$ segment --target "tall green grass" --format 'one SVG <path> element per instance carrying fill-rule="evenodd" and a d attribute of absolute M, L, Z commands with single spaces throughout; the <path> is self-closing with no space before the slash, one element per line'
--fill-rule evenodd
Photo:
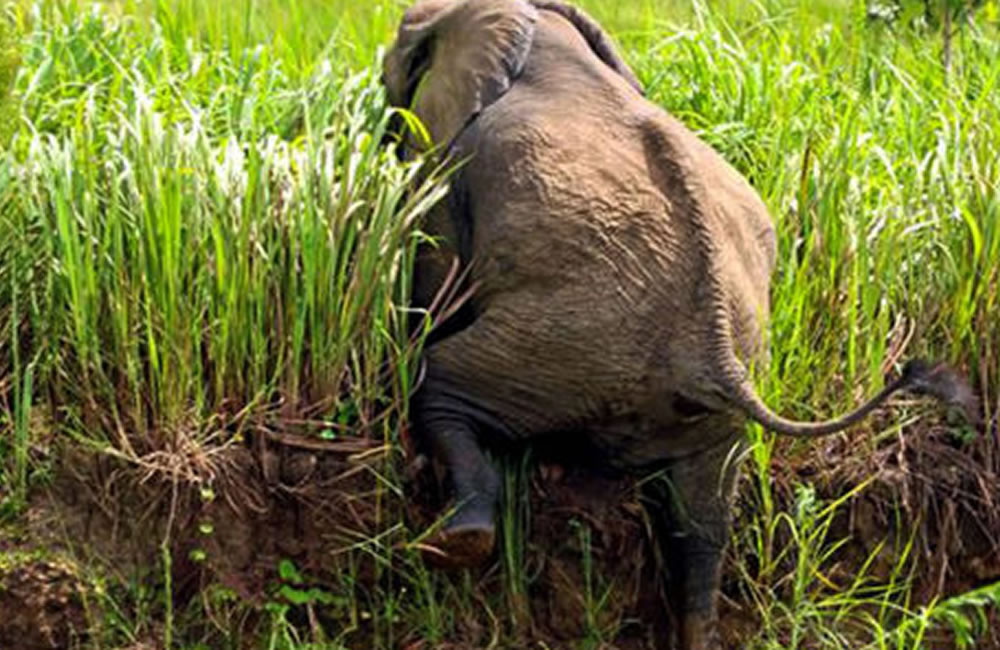
<path fill-rule="evenodd" d="M 0 302 L 4 303 L 2 353 L 14 360 L 16 381 L 23 385 L 29 368 L 64 433 L 133 457 L 189 437 L 202 442 L 239 414 L 254 410 L 328 419 L 324 435 L 339 435 L 338 426 L 386 426 L 392 418 L 379 417 L 405 403 L 417 341 L 411 341 L 404 311 L 411 261 L 416 242 L 415 222 L 442 194 L 444 186 L 418 164 L 400 164 L 382 143 L 389 120 L 375 78 L 367 71 L 351 72 L 329 59 L 308 80 L 294 85 L 263 49 L 246 50 L 234 59 L 228 51 L 196 48 L 187 42 L 179 52 L 160 34 L 148 35 L 149 24 L 46 3 L 34 9 L 40 24 L 61 29 L 35 29 L 26 44 L 19 94 L 23 124 L 0 161 L 2 219 L 0 226 Z"/>
<path fill-rule="evenodd" d="M 12 26 L 4 19 L 0 24 L 0 114 L 6 125 L 0 132 L 0 142 L 9 136 L 10 127 L 9 122 L 15 112 L 11 104 L 10 94 L 16 75 L 19 64 L 19 43 Z"/>
<path fill-rule="evenodd" d="M 1000 163 L 994 145 L 1000 141 L 1000 52 L 995 24 L 984 22 L 962 33 L 952 75 L 946 78 L 940 62 L 938 34 L 894 30 L 868 20 L 859 3 L 818 21 L 808 3 L 769 3 L 736 15 L 704 11 L 690 25 L 667 34 L 636 62 L 651 97 L 689 124 L 745 173 L 770 206 L 779 231 L 779 267 L 772 288 L 771 365 L 758 379 L 768 402 L 782 412 L 810 419 L 846 409 L 874 390 L 900 358 L 922 356 L 948 360 L 967 370 L 982 392 L 986 410 L 997 408 L 1000 359 L 997 355 L 1000 282 Z M 954 610 L 929 607 L 916 615 L 908 598 L 919 562 L 905 542 L 905 533 L 893 536 L 897 561 L 887 582 L 870 571 L 871 556 L 847 585 L 824 584 L 824 573 L 838 565 L 838 550 L 847 540 L 830 536 L 830 522 L 848 509 L 846 498 L 818 505 L 811 490 L 799 488 L 795 510 L 784 513 L 771 469 L 773 456 L 817 453 L 770 437 L 754 427 L 750 470 L 755 511 L 747 527 L 734 533 L 737 552 L 754 559 L 755 568 L 743 580 L 764 624 L 753 647 L 923 647 L 929 627 L 947 622 Z M 852 440 L 858 455 L 872 454 L 881 441 L 900 435 L 921 435 L 912 405 L 895 410 L 905 423 Z M 967 619 L 955 627 L 962 648 L 974 644 Z"/>
<path fill-rule="evenodd" d="M 9 12 L 21 42 L 12 117 L 0 153 L 0 448 L 5 453 L 4 494 L 23 505 L 33 472 L 32 445 L 55 434 L 60 440 L 147 462 L 157 450 L 205 449 L 234 437 L 248 417 L 293 419 L 326 439 L 364 431 L 392 442 L 414 379 L 420 339 L 410 339 L 405 306 L 419 219 L 444 192 L 440 176 L 421 162 L 402 164 L 381 144 L 388 118 L 373 66 L 379 46 L 389 41 L 403 6 L 387 0 L 361 5 L 346 0 L 116 1 L 95 5 L 64 1 L 14 4 Z M 1000 241 L 1000 113 L 1000 46 L 995 25 L 984 19 L 954 41 L 954 68 L 946 78 L 940 64 L 939 35 L 868 22 L 863 3 L 776 0 L 748 3 L 582 2 L 616 34 L 651 97 L 696 130 L 747 175 L 769 205 L 778 225 L 780 258 L 772 289 L 771 364 L 758 380 L 770 405 L 793 416 L 810 417 L 848 408 L 904 355 L 948 359 L 973 375 L 989 410 L 997 405 Z M 734 533 L 735 557 L 756 556 L 755 566 L 738 565 L 742 593 L 763 622 L 750 647 L 920 647 L 927 629 L 945 623 L 975 638 L 966 607 L 998 600 L 990 589 L 919 607 L 911 602 L 910 583 L 920 561 L 903 542 L 889 580 L 877 579 L 862 565 L 854 582 L 834 588 L 823 579 L 839 555 L 832 520 L 846 508 L 846 497 L 826 504 L 806 486 L 784 492 L 773 482 L 772 458 L 816 452 L 774 440 L 754 428 L 750 491 L 757 507 L 745 528 Z M 520 466 L 509 469 L 501 566 L 506 594 L 481 594 L 468 576 L 450 581 L 391 549 L 388 537 L 358 545 L 397 575 L 393 587 L 362 595 L 349 582 L 345 637 L 357 629 L 360 611 L 388 611 L 404 623 L 376 628 L 371 647 L 393 647 L 400 626 L 434 643 L 450 638 L 467 618 L 483 627 L 484 644 L 527 629 L 532 579 L 523 564 L 528 515 L 512 494 L 528 483 Z M 607 582 L 582 553 L 590 643 L 612 641 L 598 621 Z M 912 425 L 918 407 L 904 401 L 893 409 L 906 423 L 855 441 L 862 455 Z M 296 641 L 282 609 L 273 609 L 272 647 L 293 647 Z M 580 547 L 590 549 L 590 532 L 581 524 Z M 399 479 L 386 467 L 387 485 Z"/>

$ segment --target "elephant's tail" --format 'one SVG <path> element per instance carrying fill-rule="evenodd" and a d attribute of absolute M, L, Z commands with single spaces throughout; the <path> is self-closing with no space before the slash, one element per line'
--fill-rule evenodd
<path fill-rule="evenodd" d="M 730 399 L 752 419 L 758 422 L 765 428 L 780 434 L 798 437 L 817 437 L 841 431 L 860 421 L 882 404 L 895 392 L 905 390 L 918 394 L 930 395 L 941 401 L 961 408 L 969 422 L 976 423 L 979 417 L 978 401 L 969 386 L 955 370 L 942 363 L 930 363 L 920 360 L 913 360 L 906 364 L 900 376 L 883 388 L 880 392 L 863 404 L 845 415 L 831 420 L 812 422 L 791 420 L 774 413 L 758 396 L 746 373 L 740 378 L 733 381 L 729 391 Z"/>

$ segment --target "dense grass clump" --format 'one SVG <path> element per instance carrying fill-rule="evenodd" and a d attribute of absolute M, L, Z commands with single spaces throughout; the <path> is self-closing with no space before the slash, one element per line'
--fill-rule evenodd
<path fill-rule="evenodd" d="M 69 1 L 13 4 L 0 25 L 0 495 L 10 520 L 46 488 L 65 454 L 84 449 L 214 495 L 215 451 L 242 444 L 256 432 L 293 433 L 314 444 L 362 438 L 397 451 L 424 331 L 405 307 L 420 219 L 445 193 L 443 174 L 428 161 L 400 162 L 384 142 L 390 118 L 378 82 L 378 47 L 390 40 L 402 7 L 386 0 L 361 6 L 348 0 L 108 2 L 94 5 Z M 921 573 L 936 565 L 932 537 L 938 466 L 962 475 L 947 496 L 995 541 L 1000 529 L 986 517 L 1000 470 L 995 414 L 1000 407 L 1000 157 L 1000 42 L 991 3 L 950 42 L 950 69 L 944 73 L 938 28 L 871 21 L 862 3 L 773 0 L 757 3 L 581 2 L 617 36 L 651 98 L 685 122 L 739 167 L 765 199 L 778 225 L 780 257 L 772 292 L 771 363 L 757 381 L 769 405 L 805 419 L 851 407 L 906 356 L 944 359 L 969 372 L 983 401 L 988 436 L 937 417 L 914 401 L 900 401 L 861 431 L 822 448 L 781 443 L 755 429 L 726 590 L 742 617 L 754 621 L 740 640 L 751 648 L 917 648 L 943 629 L 966 645 L 982 635 L 987 608 L 1000 600 L 999 574 L 928 599 Z M 530 600 L 540 600 L 544 548 L 533 535 L 527 503 L 508 491 L 500 561 L 484 578 L 436 576 L 410 553 L 421 537 L 399 523 L 403 475 L 395 452 L 364 466 L 378 487 L 370 494 L 379 531 L 353 541 L 331 564 L 360 556 L 378 567 L 366 583 L 353 559 L 332 590 L 310 591 L 292 563 L 279 565 L 284 587 L 256 610 L 216 584 L 202 591 L 206 619 L 177 635 L 212 639 L 210 627 L 234 644 L 250 610 L 263 613 L 271 647 L 295 647 L 297 628 L 354 647 L 397 647 L 401 639 L 508 647 L 545 627 Z M 612 564 L 594 562 L 601 536 L 576 519 L 565 551 L 579 559 L 582 647 L 607 647 L 637 625 L 616 594 L 631 592 Z M 93 637 L 131 643 L 148 634 L 174 640 L 173 602 L 121 578 L 115 607 L 93 609 Z M 855 504 L 871 493 L 889 524 L 851 553 Z M 529 489 L 531 462 L 509 463 L 507 486 Z M 928 467 L 903 464 L 923 443 L 939 445 Z M 183 559 L 164 541 L 161 573 Z M 309 612 L 302 627 L 290 624 L 292 605 Z M 170 592 L 169 576 L 154 589 Z"/>
<path fill-rule="evenodd" d="M 16 113 L 12 105 L 10 96 L 19 63 L 18 44 L 12 28 L 6 21 L 0 21 L 0 117 L 6 125 L 4 131 L 0 131 L 0 142 L 4 142 L 11 129 L 10 122 Z"/>
<path fill-rule="evenodd" d="M 441 186 L 431 181 L 408 193 L 421 171 L 421 164 L 402 165 L 382 143 L 389 120 L 371 73 L 349 73 L 330 61 L 301 86 L 293 86 L 265 50 L 245 51 L 234 61 L 227 51 L 173 50 L 162 36 L 146 37 L 139 22 L 111 19 L 94 9 L 78 12 L 48 7 L 45 23 L 62 25 L 59 31 L 35 31 L 26 47 L 25 64 L 35 75 L 19 96 L 26 125 L 6 153 L 5 218 L 0 226 L 5 275 L 0 292 L 9 308 L 4 349 L 11 351 L 21 377 L 30 374 L 55 404 L 67 432 L 124 450 L 139 442 L 190 431 L 201 441 L 208 415 L 279 406 L 286 414 L 324 413 L 351 424 L 370 424 L 380 404 L 399 403 L 400 394 L 384 394 L 387 375 L 398 379 L 395 389 L 406 391 L 412 349 L 402 314 L 417 219 L 441 194 Z"/>

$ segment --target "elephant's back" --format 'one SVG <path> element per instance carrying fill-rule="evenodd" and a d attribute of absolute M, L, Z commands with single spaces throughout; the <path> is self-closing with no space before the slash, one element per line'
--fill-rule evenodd
<path fill-rule="evenodd" d="M 635 319 L 628 325 L 617 324 L 615 332 L 630 330 L 645 344 L 663 346 L 659 351 L 643 350 L 653 360 L 697 364 L 698 360 L 676 359 L 679 353 L 697 347 L 717 324 L 708 317 L 713 301 L 724 299 L 743 356 L 755 354 L 768 310 L 768 285 L 774 258 L 774 233 L 765 208 L 752 188 L 715 153 L 667 115 L 631 105 L 621 107 L 615 120 L 592 108 L 566 118 L 552 109 L 529 114 L 497 113 L 484 120 L 474 148 L 476 159 L 462 175 L 470 191 L 471 222 L 475 224 L 473 243 L 480 262 L 480 280 L 488 291 L 504 291 L 533 284 L 577 293 L 611 311 Z M 724 296 L 711 295 L 712 286 L 722 286 Z"/>
<path fill-rule="evenodd" d="M 746 358 L 758 354 L 767 308 L 767 286 L 773 259 L 773 232 L 760 199 L 737 173 L 675 120 L 638 97 L 613 89 L 594 98 L 540 92 L 535 86 L 515 84 L 508 94 L 482 113 L 455 144 L 457 156 L 472 155 L 456 178 L 454 188 L 463 210 L 455 217 L 468 226 L 467 258 L 474 261 L 470 278 L 477 284 L 476 310 L 496 323 L 497 365 L 507 364 L 520 383 L 539 388 L 524 395 L 546 395 L 545 407 L 528 399 L 502 411 L 545 412 L 560 404 L 570 421 L 598 424 L 628 421 L 631 413 L 660 414 L 670 420 L 672 411 L 651 407 L 692 389 L 712 366 L 706 357 L 717 339 L 719 306 L 726 312 L 738 352 Z"/>
<path fill-rule="evenodd" d="M 640 152 L 622 142 L 629 132 L 620 125 L 603 125 L 597 120 L 579 116 L 569 120 L 545 111 L 500 125 L 483 121 L 484 134 L 474 145 L 475 162 L 463 170 L 460 185 L 466 189 L 471 221 L 475 226 L 473 245 L 480 264 L 482 279 L 496 289 L 534 283 L 566 289 L 578 285 L 593 298 L 634 310 L 649 302 L 649 297 L 676 282 L 669 276 L 684 266 L 684 243 L 670 223 L 670 205 L 652 184 Z"/>
<path fill-rule="evenodd" d="M 646 408 L 652 393 L 669 391 L 686 379 L 684 367 L 698 362 L 692 355 L 679 359 L 675 350 L 697 351 L 704 335 L 699 305 L 704 301 L 702 277 L 709 269 L 691 255 L 686 231 L 674 227 L 670 203 L 652 182 L 640 150 L 621 144 L 628 131 L 620 125 L 601 130 L 575 119 L 569 128 L 549 113 L 498 125 L 494 119 L 482 122 L 483 131 L 464 143 L 474 155 L 455 182 L 465 211 L 461 218 L 471 225 L 469 258 L 474 260 L 472 278 L 477 284 L 477 311 L 503 312 L 509 332 L 499 335 L 534 371 L 547 373 L 543 382 L 561 403 L 579 401 L 588 421 L 610 419 Z"/>
<path fill-rule="evenodd" d="M 600 60 L 577 30 L 558 14 L 542 11 L 529 55 L 518 82 L 477 120 L 484 134 L 477 153 L 486 163 L 479 168 L 494 176 L 484 182 L 492 194 L 510 198 L 510 208 L 493 235 L 544 263 L 528 263 L 527 269 L 554 267 L 572 272 L 590 269 L 589 286 L 617 297 L 623 308 L 667 326 L 682 351 L 695 340 L 719 325 L 705 316 L 713 301 L 724 303 L 741 356 L 752 357 L 759 349 L 763 322 L 768 313 L 769 281 L 776 257 L 774 232 L 768 212 L 754 189 L 721 156 L 660 107 L 644 99 L 624 77 Z M 615 278 L 600 287 L 591 276 Z M 477 215 L 477 222 L 494 220 L 491 214 Z M 709 284 L 714 284 L 723 295 L 710 295 Z M 514 272 L 511 281 L 525 281 Z"/>

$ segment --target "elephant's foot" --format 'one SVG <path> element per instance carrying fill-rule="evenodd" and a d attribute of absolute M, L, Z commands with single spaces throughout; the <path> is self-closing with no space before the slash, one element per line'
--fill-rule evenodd
<path fill-rule="evenodd" d="M 448 526 L 428 541 L 428 547 L 422 553 L 427 564 L 436 568 L 447 569 L 467 568 L 484 564 L 491 554 L 495 543 L 495 526 L 491 524 L 471 523 Z"/>
<path fill-rule="evenodd" d="M 484 563 L 492 552 L 495 540 L 496 506 L 500 488 L 500 477 L 480 446 L 473 421 L 462 411 L 469 408 L 463 404 L 437 397 L 432 389 L 432 383 L 430 379 L 421 391 L 415 414 L 421 430 L 448 471 L 456 505 L 441 531 L 428 541 L 428 545 L 423 554 L 429 565 L 444 568 L 469 567 Z"/>
<path fill-rule="evenodd" d="M 709 612 L 687 612 L 682 617 L 680 631 L 680 649 L 685 650 L 718 650 L 720 646 L 717 630 L 717 622 Z"/>

